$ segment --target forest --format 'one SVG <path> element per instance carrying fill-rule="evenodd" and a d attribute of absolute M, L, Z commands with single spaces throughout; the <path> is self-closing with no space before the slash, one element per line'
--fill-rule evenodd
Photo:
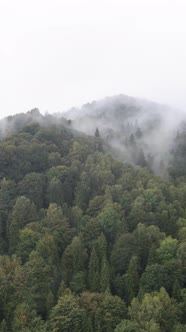
<path fill-rule="evenodd" d="M 150 160 L 139 141 L 145 135 L 143 125 L 134 132 L 129 131 L 129 141 L 122 144 L 130 144 L 130 151 L 139 160 L 135 163 L 126 158 L 117 158 L 102 134 L 101 126 L 94 127 L 94 134 L 79 133 L 73 125 L 73 121 L 49 115 L 42 116 L 37 109 L 26 113 L 2 120 L 0 124 L 0 305 L 0 332 L 186 332 L 186 127 L 182 125 L 182 130 L 176 133 L 166 168 L 160 175 L 155 174 Z M 122 130 L 129 127 L 127 123 Z M 149 140 L 149 151 L 152 144 Z"/>

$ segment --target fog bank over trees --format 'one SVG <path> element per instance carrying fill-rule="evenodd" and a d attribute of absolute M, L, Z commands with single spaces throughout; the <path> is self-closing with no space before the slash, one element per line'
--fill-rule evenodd
<path fill-rule="evenodd" d="M 181 164 L 186 161 L 182 156 L 178 157 L 178 150 L 183 155 L 182 151 L 185 147 L 185 141 L 184 137 L 186 129 L 186 112 L 153 102 L 123 95 L 108 97 L 104 99 L 85 104 L 80 108 L 72 108 L 68 111 L 54 114 L 47 114 L 42 115 L 37 107 L 26 113 L 22 113 L 7 117 L 0 121 L 0 138 L 3 139 L 12 134 L 21 131 L 24 127 L 32 125 L 38 125 L 45 128 L 52 126 L 57 128 L 61 125 L 73 132 L 73 134 L 81 136 L 94 136 L 97 128 L 102 144 L 104 150 L 112 154 L 114 158 L 118 159 L 125 163 L 135 166 L 147 167 L 157 175 L 167 176 L 172 170 L 172 165 L 178 160 L 184 160 Z"/>
<path fill-rule="evenodd" d="M 100 134 L 111 150 L 113 150 L 114 155 L 123 161 L 127 161 L 135 165 L 145 166 L 146 165 L 158 174 L 164 173 L 171 158 L 171 153 L 174 148 L 177 135 L 183 131 L 184 124 L 186 120 L 186 112 L 153 102 L 122 95 L 111 97 L 107 97 L 103 100 L 95 101 L 83 105 L 80 109 L 74 108 L 63 114 L 68 119 L 72 120 L 71 126 L 75 129 L 90 135 L 94 134 L 96 128 L 99 128 Z"/>

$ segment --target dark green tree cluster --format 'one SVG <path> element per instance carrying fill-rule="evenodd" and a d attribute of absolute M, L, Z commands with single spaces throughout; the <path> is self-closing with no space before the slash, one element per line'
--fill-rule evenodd
<path fill-rule="evenodd" d="M 98 129 L 93 137 L 83 136 L 60 124 L 47 125 L 30 124 L 0 142 L 0 327 L 0 331 L 35 332 L 39 331 L 86 332 L 181 332 L 186 331 L 186 181 L 183 174 L 180 170 L 168 179 L 157 177 L 145 167 L 136 168 L 113 159 L 111 154 L 103 152 L 104 146 Z M 141 139 L 142 133 L 139 128 L 136 133 L 137 139 Z"/>

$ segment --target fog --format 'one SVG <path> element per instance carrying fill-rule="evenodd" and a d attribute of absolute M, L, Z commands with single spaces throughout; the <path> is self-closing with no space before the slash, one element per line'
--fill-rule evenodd
<path fill-rule="evenodd" d="M 175 139 L 178 133 L 182 132 L 182 127 L 186 120 L 186 113 L 182 110 L 159 104 L 149 101 L 124 95 L 109 97 L 83 105 L 80 109 L 74 108 L 63 114 L 67 119 L 72 119 L 71 127 L 88 135 L 94 135 L 96 128 L 98 128 L 102 138 L 108 146 L 108 151 L 112 151 L 114 155 L 122 161 L 131 163 L 134 165 L 147 166 L 153 170 L 156 174 L 166 173 L 171 157 L 171 152 L 174 147 Z"/>
<path fill-rule="evenodd" d="M 170 158 L 176 135 L 185 119 L 186 113 L 186 67 L 185 63 L 186 55 L 186 24 L 185 15 L 186 5 L 184 0 L 70 0 L 34 0 L 27 2 L 23 0 L 0 0 L 0 119 L 12 115 L 22 113 L 13 118 L 9 117 L 0 122 L 0 131 L 1 138 L 35 121 L 43 126 L 58 123 L 68 124 L 61 116 L 72 120 L 71 128 L 93 136 L 97 126 L 107 147 L 120 159 L 136 165 L 139 158 L 143 164 L 143 157 L 158 175 L 160 171 L 160 163 L 166 170 Z"/>
<path fill-rule="evenodd" d="M 148 99 L 167 104 L 177 108 L 186 109 L 186 98 L 185 94 L 186 78 L 186 68 L 185 64 L 186 52 L 186 26 L 185 13 L 186 5 L 184 0 L 88 0 L 34 0 L 30 1 L 20 0 L 0 0 L 0 9 L 0 118 L 5 116 L 27 111 L 35 107 L 39 108 L 41 112 L 61 112 L 73 106 L 78 107 L 87 101 L 97 100 L 112 95 L 125 94 Z"/>
<path fill-rule="evenodd" d="M 186 129 L 186 114 L 184 111 L 150 101 L 125 95 L 117 95 L 92 102 L 84 104 L 81 108 L 72 108 L 66 112 L 51 114 L 47 113 L 42 115 L 38 109 L 36 108 L 28 112 L 6 117 L 0 121 L 0 140 L 4 139 L 14 133 L 22 131 L 25 128 L 27 132 L 34 130 L 35 126 L 54 128 L 65 127 L 70 135 L 83 136 L 87 135 L 87 140 L 91 136 L 95 136 L 96 129 L 98 128 L 99 134 L 99 138 L 102 142 L 103 150 L 112 154 L 114 158 L 121 160 L 122 162 L 131 164 L 136 167 L 140 166 L 144 166 L 152 170 L 156 175 L 168 175 L 168 170 L 173 155 L 172 152 L 176 146 L 176 138 Z"/>

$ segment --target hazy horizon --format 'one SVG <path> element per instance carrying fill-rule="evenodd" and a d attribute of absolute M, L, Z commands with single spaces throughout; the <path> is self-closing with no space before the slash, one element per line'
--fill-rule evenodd
<path fill-rule="evenodd" d="M 17 113 L 26 112 L 35 107 L 39 108 L 42 113 L 47 112 L 51 113 L 65 111 L 72 107 L 79 107 L 84 103 L 110 96 L 121 94 L 137 97 L 172 106 L 173 108 L 186 109 L 186 97 L 185 93 L 186 79 L 186 68 L 185 64 L 186 52 L 185 40 L 186 30 L 185 12 L 186 6 L 184 0 L 140 0 L 100 0 L 89 1 L 81 0 L 43 0 L 28 2 L 21 0 L 0 1 L 0 35 L 1 39 L 0 52 L 0 67 L 1 71 L 0 82 L 0 118 Z"/>

